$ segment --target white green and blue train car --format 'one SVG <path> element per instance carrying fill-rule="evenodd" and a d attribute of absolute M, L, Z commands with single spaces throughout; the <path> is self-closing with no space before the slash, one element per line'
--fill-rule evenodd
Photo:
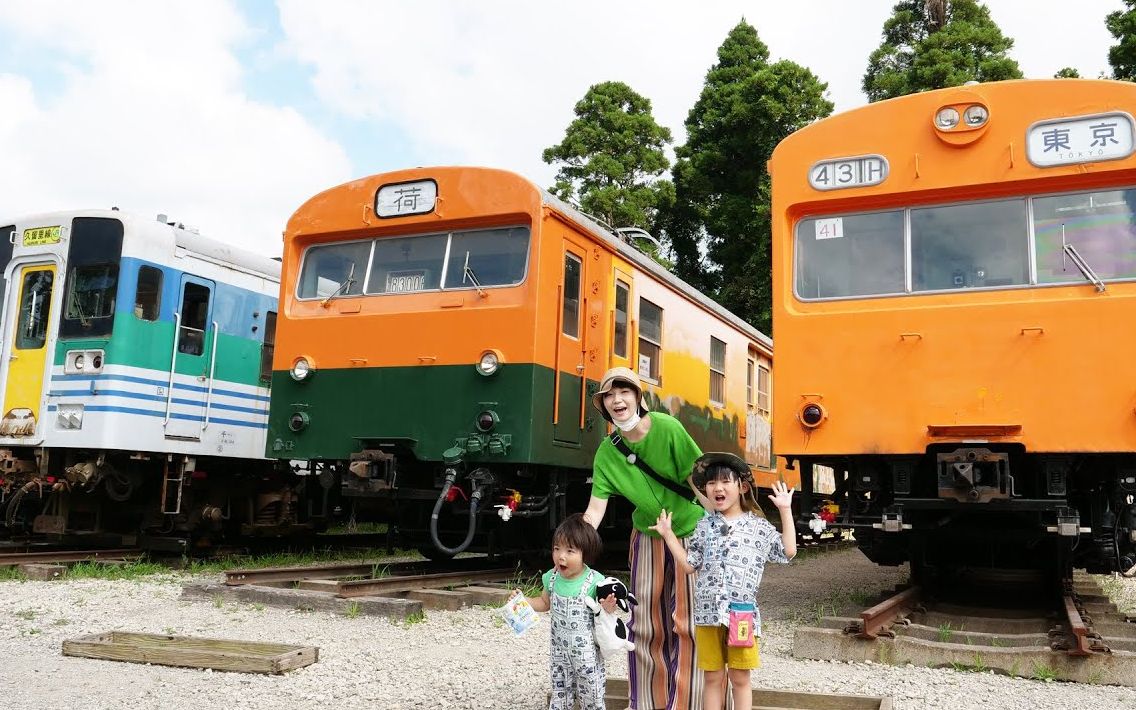
<path fill-rule="evenodd" d="M 0 420 L 0 488 L 5 528 L 51 533 L 96 532 L 183 534 L 243 526 L 279 529 L 296 522 L 297 485 L 290 473 L 264 459 L 272 355 L 280 263 L 202 236 L 160 215 L 156 220 L 107 209 L 39 214 L 0 223 L 5 283 L 0 316 L 0 380 L 3 416 Z"/>

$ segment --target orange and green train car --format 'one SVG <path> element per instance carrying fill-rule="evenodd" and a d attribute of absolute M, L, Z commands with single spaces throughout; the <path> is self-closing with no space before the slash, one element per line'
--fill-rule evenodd
<path fill-rule="evenodd" d="M 404 541 L 436 553 L 542 544 L 563 515 L 585 508 L 593 454 L 608 426 L 589 402 L 606 368 L 629 365 L 644 376 L 649 407 L 676 415 L 704 449 L 743 453 L 767 486 L 773 474 L 769 415 L 771 340 L 664 270 L 618 236 L 515 173 L 483 168 L 444 167 L 407 170 L 359 179 L 314 196 L 293 215 L 286 229 L 268 444 L 269 456 L 309 462 L 358 514 L 365 509 L 397 527 Z"/>
<path fill-rule="evenodd" d="M 873 104 L 817 122 L 782 141 L 770 162 L 773 188 L 774 326 L 779 350 L 773 426 L 779 452 L 801 476 L 810 496 L 817 466 L 834 469 L 839 525 L 855 529 L 857 542 L 870 558 L 885 565 L 910 561 L 917 577 L 944 577 L 966 569 L 1026 568 L 1066 574 L 1072 566 L 1102 573 L 1136 567 L 1136 452 L 1136 332 L 1130 326 L 1136 307 L 1136 85 L 1112 81 L 1046 80 L 990 83 L 927 92 Z"/>

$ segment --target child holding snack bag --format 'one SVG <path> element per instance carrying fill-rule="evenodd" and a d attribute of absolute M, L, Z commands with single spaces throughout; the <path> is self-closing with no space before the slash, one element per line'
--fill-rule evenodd
<path fill-rule="evenodd" d="M 595 615 L 584 600 L 586 596 L 594 599 L 598 583 L 606 576 L 589 568 L 602 551 L 602 543 L 596 529 L 585 520 L 582 514 L 575 514 L 565 519 L 554 532 L 552 555 L 553 567 L 543 575 L 543 593 L 538 597 L 523 599 L 535 611 L 551 613 L 550 659 L 551 697 L 550 710 L 572 710 L 578 701 L 580 710 L 604 710 L 605 665 L 594 638 Z M 614 595 L 609 595 L 599 604 L 610 613 L 617 607 Z M 510 599 L 510 605 L 521 591 L 517 590 Z"/>

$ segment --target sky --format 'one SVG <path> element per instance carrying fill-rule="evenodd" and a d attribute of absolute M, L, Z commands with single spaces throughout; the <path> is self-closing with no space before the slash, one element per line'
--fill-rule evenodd
<path fill-rule="evenodd" d="M 655 118 L 684 142 L 683 123 L 728 32 L 743 18 L 755 27 L 774 59 L 789 59 L 809 68 L 825 83 L 838 112 L 865 104 L 860 82 L 895 0 L 713 0 L 697 3 L 668 0 L 575 0 L 569 4 L 528 0 L 275 0 L 0 0 L 0 219 L 49 210 L 115 206 L 145 215 L 163 213 L 214 238 L 265 254 L 280 254 L 282 230 L 292 212 L 317 192 L 356 178 L 406 167 L 464 164 L 511 169 L 547 188 L 557 171 L 540 160 L 543 149 L 561 142 L 575 104 L 594 83 L 622 80 L 651 101 Z M 1125 7 L 1121 0 L 986 0 L 993 19 L 1015 43 L 1011 54 L 1028 78 L 1047 78 L 1066 65 L 1091 78 L 1108 73 L 1107 50 L 1115 41 L 1103 26 L 1106 14 Z"/>

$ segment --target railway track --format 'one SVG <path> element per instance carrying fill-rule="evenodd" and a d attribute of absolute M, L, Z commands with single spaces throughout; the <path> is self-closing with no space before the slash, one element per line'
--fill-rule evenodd
<path fill-rule="evenodd" d="M 924 665 L 969 670 L 992 670 L 1014 676 L 1136 686 L 1136 619 L 1120 613 L 1088 575 L 1062 581 L 1058 593 L 1041 596 L 1015 582 L 979 588 L 981 599 L 971 596 L 960 599 L 916 586 L 900 589 L 854 615 L 839 612 L 819 619 L 817 627 L 799 627 L 794 638 L 794 655 L 800 658 Z M 1017 599 L 1016 606 L 995 605 L 992 600 Z"/>
<path fill-rule="evenodd" d="M 56 564 L 92 561 L 105 562 L 123 562 L 139 560 L 143 554 L 140 550 L 128 548 L 119 549 L 25 551 L 17 552 L 0 552 L 0 567 L 9 567 L 27 564 Z"/>

